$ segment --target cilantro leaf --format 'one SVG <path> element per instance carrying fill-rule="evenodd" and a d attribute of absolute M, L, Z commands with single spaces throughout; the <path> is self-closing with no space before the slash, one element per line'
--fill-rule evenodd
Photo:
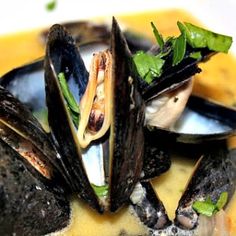
<path fill-rule="evenodd" d="M 181 32 L 182 33 L 186 33 L 187 41 L 193 48 L 202 48 L 206 47 L 210 49 L 211 50 L 218 52 L 223 52 L 227 53 L 232 43 L 232 37 L 216 33 L 202 28 L 194 25 L 190 23 L 185 23 L 181 25 L 184 26 L 180 28 Z"/>
<path fill-rule="evenodd" d="M 205 215 L 209 217 L 211 217 L 215 211 L 216 208 L 214 204 L 206 201 L 195 201 L 192 206 L 195 211 L 201 214 Z"/>
<path fill-rule="evenodd" d="M 228 197 L 228 193 L 226 192 L 222 192 L 216 204 L 216 207 L 218 211 L 222 209 L 225 205 L 227 203 Z"/>
<path fill-rule="evenodd" d="M 228 52 L 229 49 L 232 43 L 232 37 L 219 34 L 210 31 L 188 23 L 177 22 L 178 27 L 181 33 L 178 37 L 168 37 L 165 41 L 162 36 L 158 31 L 155 25 L 151 21 L 151 24 L 156 40 L 160 47 L 160 50 L 157 50 L 157 54 L 153 55 L 143 52 L 139 52 L 132 56 L 133 62 L 140 77 L 144 80 L 149 84 L 155 79 L 161 77 L 163 72 L 169 73 L 165 70 L 170 66 L 164 67 L 165 62 L 172 63 L 173 67 L 177 65 L 184 60 L 188 58 L 192 58 L 196 60 L 196 64 L 203 59 L 207 54 L 202 49 L 209 48 L 208 56 L 212 51 L 219 52 Z"/>
<path fill-rule="evenodd" d="M 173 60 L 172 65 L 174 66 L 180 63 L 183 59 L 185 55 L 186 49 L 186 34 L 184 31 L 179 37 L 174 39 L 172 42 L 173 46 Z M 178 27 L 181 29 L 183 26 L 179 21 L 178 23 Z"/>
<path fill-rule="evenodd" d="M 218 211 L 222 209 L 227 202 L 228 198 L 228 193 L 226 192 L 222 192 L 219 197 L 215 205 L 210 198 L 211 197 L 207 197 L 205 201 L 195 201 L 192 206 L 192 207 L 197 213 L 205 215 L 209 217 L 210 217 L 214 214 L 218 212 Z"/>
<path fill-rule="evenodd" d="M 159 77 L 161 75 L 163 66 L 165 61 L 159 57 L 142 52 L 144 51 L 140 51 L 133 55 L 133 61 L 136 67 L 138 74 L 149 84 L 152 82 L 155 77 Z"/>
<path fill-rule="evenodd" d="M 163 50 L 164 46 L 164 40 L 162 36 L 157 29 L 153 22 L 151 22 L 151 24 L 153 31 L 154 34 L 157 42 L 160 47 L 161 51 Z"/>
<path fill-rule="evenodd" d="M 108 192 L 108 185 L 96 186 L 98 185 L 92 184 L 91 185 L 95 192 L 98 197 L 103 197 L 107 196 Z"/>
<path fill-rule="evenodd" d="M 190 57 L 197 60 L 201 59 L 202 56 L 200 51 L 196 52 L 194 52 L 190 53 L 189 57 Z"/>
<path fill-rule="evenodd" d="M 73 121 L 76 126 L 78 125 L 80 113 L 79 106 L 76 101 L 68 86 L 67 82 L 65 78 L 65 76 L 63 72 L 62 72 L 58 74 L 58 78 L 60 86 L 61 86 L 62 92 L 67 104 L 69 112 L 70 112 L 71 116 L 71 117 Z"/>

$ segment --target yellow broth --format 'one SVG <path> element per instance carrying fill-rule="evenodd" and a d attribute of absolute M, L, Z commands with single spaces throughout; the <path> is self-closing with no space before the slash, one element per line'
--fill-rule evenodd
<path fill-rule="evenodd" d="M 110 236 L 116 236 L 122 231 L 126 232 L 130 235 L 145 235 L 146 230 L 135 217 L 130 214 L 127 207 L 122 209 L 117 213 L 113 214 L 107 213 L 103 215 L 98 214 L 89 208 L 77 198 L 73 198 L 71 202 L 72 210 L 72 217 L 70 226 L 59 235 L 78 236 L 93 236 L 97 235 Z M 236 104 L 236 84 L 235 80 L 236 76 L 236 59 L 231 55 L 218 54 L 205 64 L 201 65 L 203 72 L 195 76 L 194 93 L 217 100 L 225 104 L 230 105 Z M 4 36 L 0 36 L 0 75 L 14 68 L 44 55 L 44 46 L 40 40 L 39 34 L 40 29 L 37 30 Z M 163 202 L 167 210 L 169 217 L 173 220 L 175 211 L 179 199 L 192 172 L 195 161 L 187 159 L 182 157 L 174 157 L 173 163 L 170 170 L 166 173 L 152 181 L 153 184 L 159 196 Z M 174 35 L 178 34 L 178 29 L 175 23 L 179 20 L 200 24 L 193 16 L 181 10 L 167 10 L 159 12 L 148 12 L 124 16 L 118 16 L 118 21 L 135 31 L 145 34 L 154 40 L 151 28 L 148 23 L 153 21 L 164 36 Z M 236 201 L 235 196 L 227 210 L 228 215 L 231 221 L 231 226 L 232 235 L 236 235 Z"/>

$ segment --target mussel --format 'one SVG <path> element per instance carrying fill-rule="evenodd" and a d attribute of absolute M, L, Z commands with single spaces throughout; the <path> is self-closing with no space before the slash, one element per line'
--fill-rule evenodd
<path fill-rule="evenodd" d="M 194 235 L 198 235 L 205 236 L 214 235 L 215 230 L 220 230 L 216 227 L 227 227 L 227 222 L 225 214 L 222 210 L 214 215 L 206 217 L 196 212 L 193 206 L 196 201 L 207 201 L 207 199 L 215 203 L 217 202 L 222 192 L 227 193 L 228 196 L 226 204 L 229 202 L 235 192 L 236 182 L 235 150 L 228 148 L 225 140 L 211 141 L 204 144 L 185 144 L 177 145 L 177 149 L 186 150 L 189 149 L 187 155 L 196 156 L 201 155 L 195 166 L 193 172 L 178 204 L 173 222 L 168 217 L 164 205 L 153 188 L 150 182 L 142 181 L 136 185 L 135 189 L 131 196 L 131 209 L 134 214 L 138 216 L 141 221 L 150 229 L 150 235 L 185 235 L 189 236 Z M 217 218 L 222 217 L 224 218 L 219 221 L 225 221 L 226 223 L 221 222 L 221 226 L 217 225 Z M 194 147 L 198 150 L 198 154 L 194 151 Z"/>
<path fill-rule="evenodd" d="M 50 140 L 38 122 L 28 110 L 16 99 L 8 92 L 4 88 L 0 87 L 0 194 L 1 202 L 0 207 L 1 211 L 0 222 L 0 235 L 40 235 L 56 231 L 67 226 L 70 221 L 70 212 L 69 201 L 66 196 L 66 189 L 61 186 L 63 181 L 58 173 L 61 168 L 57 163 L 57 154 Z"/>
<path fill-rule="evenodd" d="M 140 175 L 142 168 L 143 144 L 143 136 L 144 108 L 141 97 L 138 92 L 136 87 L 136 83 L 130 75 L 128 63 L 129 58 L 129 54 L 124 37 L 123 37 L 116 21 L 113 19 L 111 34 L 111 51 L 107 51 L 95 54 L 91 68 L 89 73 L 89 77 L 83 62 L 72 39 L 60 25 L 56 25 L 51 28 L 48 38 L 45 63 L 46 101 L 47 99 L 49 125 L 53 136 L 58 144 L 58 149 L 62 156 L 61 160 L 68 172 L 72 190 L 79 194 L 79 196 L 87 202 L 98 211 L 102 212 L 104 208 L 115 211 L 123 204 L 127 201 Z M 95 176 L 101 176 L 100 183 L 96 184 L 101 186 L 108 185 L 108 194 L 105 199 L 99 199 L 92 187 L 95 184 L 87 174 L 84 159 L 88 158 L 101 158 L 100 163 L 103 167 L 98 170 L 104 172 Z M 68 101 L 65 100 L 58 76 L 63 72 L 67 80 L 68 85 L 74 84 L 74 91 L 76 102 L 80 104 L 80 113 L 79 124 L 75 124 L 68 110 Z M 97 146 L 97 154 L 92 153 L 94 146 Z M 109 150 L 103 151 L 102 146 Z M 93 141 L 94 145 L 89 145 Z"/>
<path fill-rule="evenodd" d="M 165 127 L 162 121 L 158 121 L 153 125 L 147 125 L 145 128 L 146 132 L 150 132 L 154 135 L 165 137 L 167 139 L 174 141 L 186 143 L 201 143 L 212 140 L 222 140 L 234 135 L 236 126 L 236 117 L 235 108 L 225 106 L 221 104 L 211 100 L 191 95 L 188 100 L 185 108 L 181 115 L 169 126 Z"/>
<path fill-rule="evenodd" d="M 193 202 L 197 200 L 205 200 L 209 197 L 215 204 L 219 197 L 222 192 L 227 192 L 228 196 L 228 201 L 230 200 L 235 190 L 235 183 L 236 177 L 235 166 L 233 162 L 232 150 L 229 150 L 225 141 L 219 141 L 211 143 L 207 146 L 207 150 L 205 150 L 200 158 L 197 163 L 193 174 L 191 177 L 187 187 L 179 202 L 176 212 L 175 224 L 182 228 L 187 229 L 194 229 L 198 224 L 198 215 L 192 207 Z"/>

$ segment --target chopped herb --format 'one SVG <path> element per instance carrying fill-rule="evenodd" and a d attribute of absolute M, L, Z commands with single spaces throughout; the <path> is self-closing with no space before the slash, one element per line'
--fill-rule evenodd
<path fill-rule="evenodd" d="M 69 106 L 68 109 L 70 113 L 71 117 L 76 128 L 78 128 L 79 121 L 80 115 L 79 113 L 76 113 L 69 109 Z"/>
<path fill-rule="evenodd" d="M 46 8 L 49 12 L 50 11 L 54 10 L 57 4 L 57 1 L 55 0 L 53 0 L 49 2 L 46 4 Z"/>
<path fill-rule="evenodd" d="M 209 202 L 205 201 L 195 201 L 193 205 L 193 209 L 199 213 L 200 214 L 206 215 L 206 216 L 210 217 L 212 216 L 214 212 L 216 207 L 215 206 L 215 205 Z"/>
<path fill-rule="evenodd" d="M 108 192 L 108 185 L 96 186 L 98 185 L 92 184 L 91 185 L 98 197 L 102 197 L 107 196 Z"/>
<path fill-rule="evenodd" d="M 232 43 L 232 37 L 220 34 L 218 34 L 202 28 L 189 23 L 184 23 L 183 27 L 181 27 L 181 33 L 186 33 L 187 41 L 193 48 L 202 48 L 206 47 L 210 49 L 211 50 L 218 52 L 223 52 L 227 53 Z"/>
<path fill-rule="evenodd" d="M 152 55 L 142 52 L 144 51 L 139 51 L 133 56 L 133 60 L 139 74 L 146 82 L 150 84 L 155 77 L 159 77 L 160 76 L 162 72 L 162 68 L 164 64 L 164 60 L 157 56 Z"/>
<path fill-rule="evenodd" d="M 193 25 L 189 23 L 182 23 L 178 22 L 177 24 L 181 33 L 178 37 L 168 37 L 165 41 L 152 21 L 151 24 L 156 40 L 159 45 L 161 50 L 159 51 L 157 55 L 151 55 L 144 52 L 140 52 L 136 53 L 133 57 L 133 61 L 137 71 L 141 78 L 145 80 L 147 83 L 151 83 L 155 79 L 161 76 L 163 71 L 164 65 L 166 61 L 169 58 L 168 55 L 172 54 L 172 66 L 178 65 L 182 60 L 190 57 L 197 60 L 202 60 L 201 48 L 207 48 L 212 51 L 219 52 L 228 52 L 229 49 L 232 43 L 232 37 L 219 34 L 210 31 Z M 186 54 L 187 43 L 188 45 L 188 50 Z"/>
<path fill-rule="evenodd" d="M 228 193 L 226 192 L 222 192 L 216 204 L 216 208 L 219 210 L 220 210 L 224 207 L 227 202 L 228 198 Z"/>
<path fill-rule="evenodd" d="M 201 59 L 202 56 L 200 51 L 196 52 L 192 52 L 189 56 L 194 59 L 199 60 L 197 59 Z"/>
<path fill-rule="evenodd" d="M 204 201 L 195 201 L 192 206 L 194 210 L 200 214 L 206 215 L 206 216 L 210 217 L 217 212 L 223 208 L 226 203 L 228 199 L 228 193 L 223 191 L 215 205 L 210 198 L 208 198 Z"/>
<path fill-rule="evenodd" d="M 74 97 L 69 88 L 63 72 L 62 72 L 58 74 L 58 78 L 62 91 L 64 97 L 67 103 L 68 109 L 71 115 L 73 121 L 76 126 L 78 125 L 80 113 L 79 107 Z"/>
<path fill-rule="evenodd" d="M 172 41 L 173 47 L 173 60 L 172 65 L 174 66 L 180 63 L 183 59 L 185 55 L 186 49 L 186 34 L 184 31 L 180 36 L 176 38 Z M 178 24 L 179 29 L 181 29 L 183 26 L 179 21 Z"/>
<path fill-rule="evenodd" d="M 153 22 L 151 22 L 151 24 L 153 31 L 154 34 L 157 42 L 160 47 L 161 50 L 163 50 L 164 46 L 164 40 L 162 36 L 157 29 Z"/>

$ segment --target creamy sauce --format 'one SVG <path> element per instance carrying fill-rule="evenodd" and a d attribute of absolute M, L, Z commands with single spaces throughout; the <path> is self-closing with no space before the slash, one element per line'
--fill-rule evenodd
<path fill-rule="evenodd" d="M 115 214 L 106 214 L 102 216 L 91 210 L 83 203 L 75 197 L 71 202 L 72 208 L 72 219 L 69 228 L 59 235 L 78 236 L 93 236 L 97 235 L 110 236 L 115 236 L 125 231 L 130 235 L 145 235 L 146 230 L 135 217 L 130 214 L 127 208 L 124 208 Z M 203 72 L 195 77 L 194 93 L 215 99 L 228 105 L 236 105 L 236 84 L 235 80 L 236 76 L 236 60 L 230 55 L 218 54 L 205 64 L 201 65 Z M 24 32 L 18 34 L 6 36 L 0 38 L 0 75 L 1 75 L 13 68 L 40 57 L 44 55 L 44 47 L 41 43 L 38 35 L 39 30 Z M 171 169 L 166 173 L 152 181 L 159 196 L 163 202 L 170 218 L 173 219 L 177 205 L 188 179 L 191 175 L 195 161 L 182 157 L 174 157 Z M 169 11 L 153 12 L 117 17 L 118 21 L 138 32 L 145 34 L 153 39 L 151 27 L 149 27 L 149 22 L 153 21 L 164 36 L 175 35 L 179 33 L 176 24 L 177 20 L 190 22 L 199 24 L 197 20 L 187 13 L 179 10 L 167 10 Z M 227 211 L 228 215 L 231 220 L 232 235 L 236 235 L 236 195 L 231 203 Z M 232 142 L 234 146 L 236 142 Z"/>

